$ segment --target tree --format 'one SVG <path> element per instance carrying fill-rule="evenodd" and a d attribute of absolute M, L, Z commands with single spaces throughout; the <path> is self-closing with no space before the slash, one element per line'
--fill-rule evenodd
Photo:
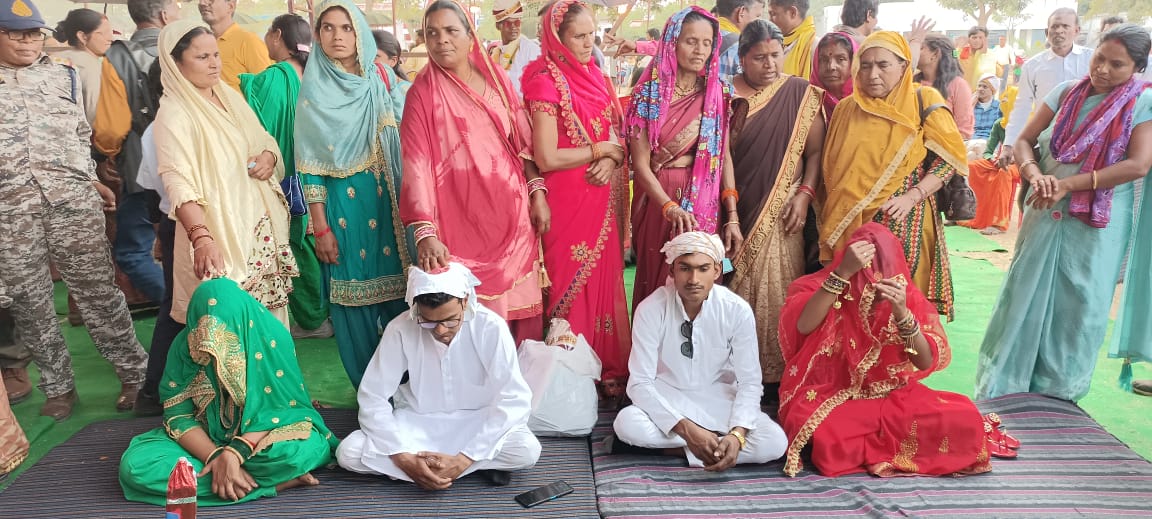
<path fill-rule="evenodd" d="M 1143 23 L 1144 19 L 1152 18 L 1152 2 L 1144 1 L 1120 0 L 1091 0 L 1087 2 L 1089 7 L 1087 13 L 1088 16 L 1102 16 L 1119 15 L 1125 17 L 1128 21 L 1139 24 Z"/>
<path fill-rule="evenodd" d="M 1004 18 L 1012 18 L 1018 16 L 1029 3 L 1029 0 L 937 0 L 937 3 L 943 7 L 960 11 L 977 21 L 977 25 L 987 27 L 990 19 L 998 15 Z M 1114 0 L 1127 2 L 1131 0 Z"/>

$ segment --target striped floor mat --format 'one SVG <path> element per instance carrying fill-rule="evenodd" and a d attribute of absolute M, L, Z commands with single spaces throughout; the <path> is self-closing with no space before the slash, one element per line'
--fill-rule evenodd
<path fill-rule="evenodd" d="M 200 508 L 199 519 L 234 518 L 444 518 L 523 517 L 598 518 L 587 438 L 571 439 L 542 438 L 543 454 L 538 464 L 532 469 L 514 474 L 510 486 L 492 487 L 473 476 L 465 477 L 446 492 L 427 492 L 408 484 L 349 473 L 339 469 L 317 471 L 315 475 L 321 480 L 321 486 L 287 491 L 277 497 L 226 507 Z M 133 436 L 159 425 L 159 419 L 136 419 L 92 424 L 52 451 L 0 494 L 0 517 L 7 519 L 69 518 L 156 518 L 164 516 L 162 508 L 125 501 L 117 481 L 119 457 Z M 521 508 L 513 499 L 515 495 L 560 479 L 567 481 L 575 490 L 572 494 L 528 510 Z M 357 426 L 354 410 L 321 410 L 326 422 L 337 435 L 344 436 Z"/>
<path fill-rule="evenodd" d="M 605 518 L 687 517 L 691 518 L 892 517 L 1030 517 L 1044 518 L 1152 516 L 1152 465 L 1112 436 L 1076 406 L 1069 403 L 1035 395 L 1010 395 L 978 404 L 984 412 L 999 412 L 1006 427 L 1024 443 L 1016 460 L 995 460 L 993 473 L 963 478 L 912 477 L 884 479 L 861 475 L 829 479 L 807 470 L 792 479 L 782 475 L 782 462 L 759 466 L 739 466 L 721 475 L 686 468 L 683 460 L 651 456 L 607 455 L 603 439 L 611 432 L 611 415 L 603 415 L 593 435 L 593 461 L 600 512 Z"/>

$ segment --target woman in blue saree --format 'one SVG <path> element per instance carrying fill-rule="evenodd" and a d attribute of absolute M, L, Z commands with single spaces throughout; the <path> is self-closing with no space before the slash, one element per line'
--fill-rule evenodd
<path fill-rule="evenodd" d="M 1059 84 L 1035 111 L 1015 147 L 1021 175 L 1032 185 L 1015 252 L 979 354 L 975 397 L 983 399 L 1029 391 L 1075 402 L 1087 394 L 1101 343 L 1105 338 L 1113 295 L 1133 225 L 1134 181 L 1145 176 L 1152 165 L 1152 90 L 1135 75 L 1148 63 L 1149 34 L 1132 24 L 1106 32 L 1092 58 L 1087 79 Z M 1140 270 L 1140 265 L 1130 265 L 1129 270 Z M 1039 156 L 1032 150 L 1038 142 Z"/>

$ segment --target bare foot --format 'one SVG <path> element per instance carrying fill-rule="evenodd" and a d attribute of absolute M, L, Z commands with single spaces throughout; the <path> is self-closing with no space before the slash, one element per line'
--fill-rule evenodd
<path fill-rule="evenodd" d="M 276 491 L 279 492 L 303 486 L 316 486 L 320 484 L 317 478 L 309 473 L 307 473 L 299 477 L 280 484 L 276 486 Z"/>

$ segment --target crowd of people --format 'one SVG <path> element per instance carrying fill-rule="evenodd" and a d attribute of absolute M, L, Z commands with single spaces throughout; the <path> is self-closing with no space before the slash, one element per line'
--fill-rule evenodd
<path fill-rule="evenodd" d="M 794 477 L 808 461 L 824 475 L 965 475 L 991 471 L 990 457 L 1013 458 L 1020 443 L 963 395 L 929 389 L 920 380 L 948 366 L 952 356 L 941 321 L 956 317 L 944 216 L 988 233 L 1006 230 L 1020 184 L 1021 234 L 979 356 L 976 398 L 1031 391 L 1075 402 L 1086 394 L 1118 279 L 1125 285 L 1111 353 L 1130 362 L 1152 360 L 1152 327 L 1138 313 L 1152 297 L 1149 250 L 1131 245 L 1152 231 L 1137 185 L 1152 167 L 1152 84 L 1143 79 L 1152 45 L 1147 28 L 1120 23 L 1103 33 L 1095 50 L 1074 44 L 1081 26 L 1074 10 L 1058 9 L 1048 18 L 1048 49 L 1025 63 L 1018 78 L 985 68 L 987 29 L 975 27 L 961 52 L 922 19 L 906 34 L 878 29 L 878 0 L 845 0 L 842 24 L 819 39 L 806 0 L 719 0 L 713 11 L 691 6 L 674 14 L 653 41 L 610 40 L 651 58 L 624 104 L 602 68 L 594 10 L 580 0 L 555 0 L 541 11 L 538 41 L 522 35 L 523 5 L 501 0 L 493 13 L 502 43 L 486 49 L 465 9 L 452 0 L 434 0 L 425 7 L 419 43 L 428 62 L 405 68 L 398 39 L 372 27 L 351 0 L 321 0 L 313 24 L 291 13 L 275 18 L 263 39 L 235 25 L 235 0 L 200 0 L 201 20 L 179 19 L 176 0 L 127 0 L 137 30 L 130 40 L 111 42 L 106 17 L 78 8 L 56 30 L 70 48 L 63 57 L 44 54 L 47 26 L 31 0 L 0 0 L 0 109 L 11 116 L 0 129 L 0 229 L 10 244 L 0 255 L 0 302 L 11 305 L 17 342 L 0 350 L 6 396 L 0 408 L 0 473 L 19 464 L 28 447 L 7 406 L 29 396 L 28 362 L 39 368 L 44 416 L 67 420 L 77 399 L 70 358 L 52 307 L 52 263 L 73 295 L 95 344 L 123 382 L 116 408 L 163 417 L 163 426 L 135 438 L 120 462 L 120 481 L 127 499 L 163 505 L 170 466 L 186 456 L 198 471 L 200 504 L 221 506 L 319 482 L 310 472 L 335 460 L 342 468 L 442 490 L 473 471 L 497 486 L 538 460 L 542 447 L 527 425 L 534 399 L 517 362 L 517 344 L 543 339 L 547 323 L 561 318 L 590 344 L 602 363 L 600 406 L 618 410 L 611 449 L 675 455 L 711 472 L 784 458 L 784 472 Z M 359 404 L 359 429 L 341 441 L 328 430 L 305 386 L 292 340 L 333 335 Z M 125 297 L 114 283 L 114 262 L 161 307 L 148 354 L 136 338 Z M 636 258 L 631 309 L 624 280 L 626 243 Z M 954 201 L 975 190 L 976 210 L 965 218 Z M 105 212 L 116 214 L 117 239 L 104 242 Z M 97 178 L 98 165 L 123 181 L 115 192 Z M 1139 393 L 1152 388 L 1128 375 L 1126 383 Z"/>

